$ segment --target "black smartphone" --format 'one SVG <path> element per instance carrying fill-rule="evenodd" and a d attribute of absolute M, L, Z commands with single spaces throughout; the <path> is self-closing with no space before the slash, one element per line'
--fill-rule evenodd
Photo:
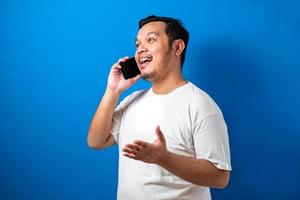
<path fill-rule="evenodd" d="M 125 79 L 133 78 L 134 77 L 138 75 L 139 73 L 140 75 L 140 71 L 138 67 L 134 57 L 130 58 L 124 62 L 122 62 L 120 63 L 121 67 L 121 71 Z"/>

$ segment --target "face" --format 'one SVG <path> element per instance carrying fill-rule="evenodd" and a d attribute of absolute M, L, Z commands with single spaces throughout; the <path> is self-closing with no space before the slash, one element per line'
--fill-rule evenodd
<path fill-rule="evenodd" d="M 142 78 L 151 82 L 159 81 L 164 78 L 168 73 L 170 63 L 170 59 L 172 55 L 172 50 L 169 45 L 168 37 L 165 31 L 166 26 L 164 22 L 158 22 L 151 22 L 144 25 L 139 31 L 137 35 L 136 44 L 136 49 L 135 58 L 138 64 L 141 74 Z"/>

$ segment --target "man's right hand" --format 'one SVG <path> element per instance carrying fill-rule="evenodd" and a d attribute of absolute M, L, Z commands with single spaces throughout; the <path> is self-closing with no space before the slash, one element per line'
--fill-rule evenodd
<path fill-rule="evenodd" d="M 107 88 L 95 113 L 91 122 L 90 126 L 87 140 L 88 144 L 91 148 L 98 149 L 104 148 L 112 145 L 116 143 L 116 142 L 112 134 L 111 135 L 114 111 L 120 95 L 122 92 L 132 86 L 140 77 L 140 75 L 130 79 L 125 80 L 121 72 L 121 67 L 119 63 L 126 61 L 130 57 L 125 57 L 118 60 L 118 62 L 113 65 L 110 72 L 107 83 Z"/>
<path fill-rule="evenodd" d="M 122 93 L 125 90 L 129 88 L 140 79 L 141 75 L 139 75 L 133 78 L 125 80 L 123 76 L 121 70 L 120 62 L 123 62 L 130 58 L 127 56 L 119 59 L 118 62 L 113 65 L 110 71 L 107 84 L 107 89 L 114 91 L 118 93 Z"/>

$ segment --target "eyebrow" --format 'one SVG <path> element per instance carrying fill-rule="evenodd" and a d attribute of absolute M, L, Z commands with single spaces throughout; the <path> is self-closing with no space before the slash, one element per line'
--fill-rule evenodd
<path fill-rule="evenodd" d="M 146 37 L 149 37 L 149 35 L 154 34 L 158 36 L 159 36 L 159 32 L 153 31 L 148 33 L 147 33 Z M 138 40 L 138 38 L 136 38 L 136 43 Z"/>

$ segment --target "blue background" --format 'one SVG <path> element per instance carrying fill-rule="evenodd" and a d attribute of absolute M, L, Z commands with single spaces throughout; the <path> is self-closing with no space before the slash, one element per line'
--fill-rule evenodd
<path fill-rule="evenodd" d="M 53 0 L 49 1 L 27 0 L 9 0 L 0 3 L 0 153 L 0 199 L 115 199 L 117 186 L 117 167 L 118 158 L 116 146 L 102 151 L 95 151 L 88 148 L 86 140 L 90 120 L 105 89 L 107 76 L 111 65 L 121 56 L 133 55 L 135 48 L 135 37 L 138 29 L 137 24 L 139 19 L 152 14 L 175 17 L 181 19 L 189 31 L 191 36 L 183 72 L 185 77 L 209 93 L 220 106 L 228 123 L 233 170 L 230 183 L 225 190 L 212 190 L 213 199 L 300 199 L 300 130 L 299 126 L 300 68 L 300 1 L 259 0 L 195 1 L 139 1 Z M 150 86 L 147 82 L 141 81 L 125 93 L 123 97 L 135 90 Z"/>

